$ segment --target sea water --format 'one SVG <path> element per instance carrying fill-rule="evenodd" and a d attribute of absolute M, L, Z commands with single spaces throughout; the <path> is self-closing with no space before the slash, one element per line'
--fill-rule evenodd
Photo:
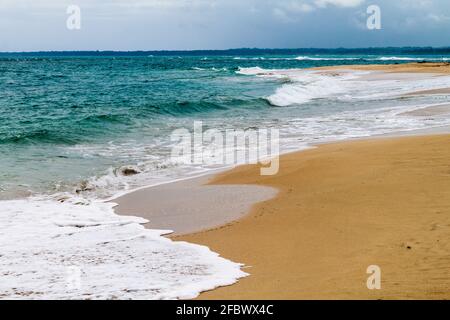
<path fill-rule="evenodd" d="M 0 275 L 0 298 L 52 298 L 167 299 L 195 297 L 201 291 L 232 283 L 246 275 L 239 264 L 224 259 L 202 246 L 174 242 L 162 236 L 169 231 L 143 229 L 144 219 L 116 216 L 111 205 L 102 201 L 136 188 L 208 172 L 208 166 L 173 163 L 170 159 L 173 143 L 170 138 L 172 131 L 182 128 L 192 130 L 194 121 L 202 121 L 206 129 L 276 128 L 280 130 L 281 151 L 289 151 L 304 148 L 315 143 L 450 125 L 450 117 L 445 115 L 426 117 L 408 116 L 403 112 L 450 102 L 449 95 L 413 96 L 409 92 L 450 87 L 450 76 L 363 81 L 368 72 L 319 73 L 303 69 L 312 67 L 333 65 L 403 63 L 414 61 L 448 61 L 450 56 L 422 55 L 327 54 L 323 55 L 275 54 L 259 52 L 253 55 L 217 55 L 95 56 L 14 55 L 0 58 Z M 73 271 L 78 269 L 79 286 L 69 286 Z M 123 169 L 130 167 L 138 174 L 125 175 Z"/>

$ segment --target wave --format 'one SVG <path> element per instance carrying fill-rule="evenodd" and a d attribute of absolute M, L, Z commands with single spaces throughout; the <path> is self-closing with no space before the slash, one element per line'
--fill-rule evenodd
<path fill-rule="evenodd" d="M 290 61 L 295 60 L 302 61 L 300 60 L 320 61 L 331 61 L 352 60 L 363 60 L 363 58 L 343 57 L 317 57 L 303 56 L 300 56 L 296 57 L 236 57 L 232 59 L 237 60 L 259 60 L 280 61 Z"/>
<path fill-rule="evenodd" d="M 295 60 L 295 58 L 289 57 L 234 57 L 233 60 L 260 60 L 277 61 L 284 61 Z"/>
<path fill-rule="evenodd" d="M 0 144 L 14 144 L 18 145 L 37 144 L 42 143 L 46 144 L 71 145 L 81 142 L 84 138 L 86 132 L 80 133 L 78 129 L 80 125 L 92 129 L 97 128 L 101 128 L 101 130 L 109 130 L 108 125 L 123 123 L 129 123 L 130 119 L 128 115 L 102 114 L 97 115 L 90 115 L 75 121 L 77 125 L 70 130 L 68 128 L 56 127 L 49 124 L 45 125 L 50 129 L 44 129 L 34 130 L 24 127 L 21 132 L 15 132 L 13 131 L 3 135 L 0 135 Z M 86 129 L 87 132 L 90 129 Z"/>
<path fill-rule="evenodd" d="M 339 94 L 345 93 L 347 88 L 343 82 L 344 79 L 349 79 L 349 76 L 331 77 L 320 75 L 313 73 L 306 73 L 300 76 L 291 77 L 292 83 L 285 84 L 278 88 L 274 94 L 270 95 L 267 99 L 271 105 L 279 107 L 284 107 L 296 104 L 303 104 L 315 99 L 338 95 Z"/>
<path fill-rule="evenodd" d="M 354 60 L 369 61 L 449 61 L 449 58 L 441 57 L 435 57 L 437 58 L 429 57 L 408 57 L 390 56 L 386 56 L 374 58 L 368 57 L 316 57 L 304 56 L 300 56 L 294 59 L 299 60 L 322 61 L 350 61 Z"/>
<path fill-rule="evenodd" d="M 197 113 L 206 112 L 210 112 L 216 110 L 225 110 L 229 108 L 225 105 L 214 102 L 202 101 L 180 101 L 176 103 L 164 106 L 164 108 L 159 110 L 161 113 L 177 117 L 179 116 Z"/>
<path fill-rule="evenodd" d="M 139 140 L 114 144 L 86 144 L 92 153 L 81 150 L 84 146 L 77 144 L 67 149 L 80 148 L 75 154 L 85 157 L 92 164 L 105 153 L 110 153 L 117 158 L 108 157 L 114 163 L 122 162 L 118 155 L 132 155 L 123 162 L 133 164 L 112 169 L 100 177 L 93 177 L 74 187 L 76 195 L 55 195 L 50 198 L 33 198 L 25 200 L 0 201 L 1 223 L 0 242 L 2 254 L 9 259 L 0 259 L 0 267 L 4 272 L 0 288 L 0 295 L 7 298 L 58 299 L 69 298 L 74 299 L 159 299 L 192 298 L 202 291 L 233 283 L 245 274 L 240 269 L 240 265 L 223 259 L 205 247 L 183 243 L 175 243 L 163 237 L 164 231 L 144 229 L 145 219 L 118 216 L 113 212 L 112 204 L 85 200 L 90 194 L 96 198 L 102 195 L 110 196 L 131 188 L 143 186 L 156 179 L 167 181 L 194 173 L 203 173 L 208 169 L 197 167 L 183 167 L 165 162 L 162 150 L 144 141 L 151 133 L 140 130 Z M 264 125 L 280 127 L 284 130 L 283 145 L 291 138 L 293 149 L 298 149 L 300 145 L 330 139 L 337 139 L 381 133 L 391 128 L 398 129 L 418 126 L 420 119 L 411 124 L 391 114 L 381 117 L 378 111 L 374 113 L 349 111 L 345 114 L 335 114 L 334 99 L 357 99 L 362 93 L 367 100 L 387 91 L 390 87 L 378 86 L 378 82 L 372 82 L 370 86 L 362 81 L 351 82 L 353 75 L 337 74 L 326 75 L 296 70 L 273 70 L 255 67 L 236 70 L 237 74 L 277 79 L 279 86 L 272 95 L 262 98 L 201 101 L 194 94 L 184 101 L 150 104 L 130 109 L 130 119 L 150 113 L 176 115 L 223 109 L 233 110 L 250 106 L 267 108 L 268 104 L 280 107 L 307 103 L 316 99 L 326 98 L 330 108 L 326 114 L 314 117 L 295 114 L 288 111 L 290 117 L 287 121 L 281 113 L 268 117 L 255 117 L 249 125 L 255 126 Z M 8 136 L 18 143 L 38 141 L 62 142 L 62 132 L 49 129 Z M 111 129 L 108 125 L 128 121 L 128 117 L 101 115 L 86 116 L 77 124 L 95 124 L 96 128 Z M 68 272 L 81 270 L 82 289 L 68 290 L 66 281 Z M 387 94 L 399 94 L 402 83 L 391 89 Z M 231 122 L 242 124 L 242 120 L 236 118 Z M 442 77 L 433 81 L 448 81 Z M 363 86 L 365 91 L 356 91 Z M 169 142 L 161 141 L 166 147 Z"/>
<path fill-rule="evenodd" d="M 271 71 L 271 70 L 264 69 L 259 67 L 252 67 L 246 68 L 240 67 L 239 66 L 238 71 L 236 71 L 237 74 L 246 75 L 264 75 Z"/>
<path fill-rule="evenodd" d="M 341 93 L 345 91 L 343 80 L 352 78 L 355 76 L 347 73 L 339 76 L 333 75 L 329 76 L 316 73 L 312 71 L 291 69 L 281 70 L 270 70 L 257 67 L 241 68 L 235 73 L 250 76 L 254 76 L 277 79 L 282 79 L 284 84 L 281 87 L 277 88 L 275 93 L 265 98 L 272 106 L 283 107 L 289 106 L 295 104 L 302 104 L 318 98 L 323 98 Z"/>
<path fill-rule="evenodd" d="M 333 99 L 340 100 L 344 99 L 351 100 L 359 99 L 363 100 L 372 99 L 377 99 L 381 97 L 394 97 L 405 93 L 436 88 L 440 88 L 448 86 L 448 77 L 436 78 L 416 81 L 407 86 L 402 82 L 386 80 L 374 81 L 369 87 L 365 81 L 351 81 L 371 72 L 358 71 L 326 72 L 320 72 L 303 69 L 293 69 L 275 70 L 265 69 L 258 67 L 240 68 L 237 73 L 244 75 L 283 80 L 283 84 L 276 89 L 274 93 L 266 98 L 269 103 L 273 106 L 282 107 L 304 104 L 313 100 L 333 97 Z"/>
<path fill-rule="evenodd" d="M 210 112 L 216 110 L 225 110 L 231 108 L 236 104 L 240 105 L 244 102 L 236 98 L 228 101 L 182 101 L 166 103 L 157 105 L 151 104 L 144 105 L 132 110 L 126 114 L 94 114 L 83 116 L 79 116 L 77 120 L 73 114 L 69 115 L 74 119 L 62 119 L 57 123 L 41 123 L 40 126 L 48 128 L 42 129 L 34 129 L 35 125 L 31 122 L 19 130 L 9 129 L 9 132 L 0 132 L 0 145 L 5 145 L 9 144 L 14 145 L 51 144 L 60 145 L 73 145 L 87 140 L 90 135 L 98 135 L 109 131 L 118 126 L 129 125 L 143 117 L 162 115 L 180 116 L 204 112 Z M 67 126 L 62 124 L 67 122 Z"/>
<path fill-rule="evenodd" d="M 348 57 L 344 56 L 340 57 L 332 57 L 310 56 L 298 56 L 296 57 L 236 57 L 232 59 L 237 60 L 281 60 L 288 61 L 292 60 L 303 61 L 450 61 L 450 58 L 444 57 L 407 57 L 393 56 L 371 57 L 366 56 L 356 57 Z"/>
<path fill-rule="evenodd" d="M 394 57 L 381 57 L 376 59 L 376 60 L 383 61 L 418 61 L 425 60 L 424 58 L 420 58 L 406 57 L 398 57 L 392 56 Z"/>
<path fill-rule="evenodd" d="M 191 69 L 195 71 L 217 71 L 215 72 L 224 71 L 228 71 L 228 68 L 225 67 L 221 68 L 212 67 L 210 68 L 192 67 Z"/>
<path fill-rule="evenodd" d="M 40 129 L 42 130 L 37 130 L 28 132 L 12 133 L 7 134 L 0 138 L 0 144 L 18 144 L 16 145 L 25 144 L 52 143 L 53 144 L 68 144 L 68 145 L 77 143 L 79 140 L 75 137 L 69 136 L 64 134 L 60 132 L 56 132 L 52 130 Z"/>
<path fill-rule="evenodd" d="M 296 57 L 295 60 L 300 60 L 321 61 L 336 61 L 355 60 L 364 60 L 363 58 L 345 57 L 316 57 L 302 56 L 298 56 L 300 57 Z"/>
<path fill-rule="evenodd" d="M 370 59 L 368 60 L 377 61 L 449 61 L 450 59 L 450 58 L 442 57 L 404 57 L 392 56 L 386 57 L 388 56 L 384 57 L 380 57 L 375 59 Z"/>
<path fill-rule="evenodd" d="M 99 114 L 97 115 L 89 115 L 78 121 L 80 123 L 86 122 L 93 123 L 118 123 L 127 122 L 130 120 L 128 115 L 124 114 Z"/>

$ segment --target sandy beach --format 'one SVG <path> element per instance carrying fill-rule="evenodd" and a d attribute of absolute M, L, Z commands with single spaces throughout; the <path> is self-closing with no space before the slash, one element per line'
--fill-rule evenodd
<path fill-rule="evenodd" d="M 180 318 L 243 318 L 256 316 L 284 319 L 291 313 L 304 313 L 303 300 L 450 300 L 450 1 L 438 0 L 329 0 L 231 1 L 221 0 L 57 1 L 0 1 L 4 19 L 0 45 L 0 300 L 73 301 L 152 301 L 152 311 Z M 277 300 L 294 300 L 287 305 Z M 318 314 L 315 304 L 307 303 Z"/>
<path fill-rule="evenodd" d="M 280 173 L 272 177 L 260 177 L 256 167 L 244 166 L 217 177 L 212 184 L 245 184 L 271 186 L 279 189 L 280 193 L 276 198 L 254 206 L 250 215 L 226 227 L 183 237 L 178 239 L 209 246 L 229 259 L 245 263 L 251 276 L 243 279 L 238 284 L 202 294 L 201 299 L 429 299 L 450 299 L 450 275 L 448 271 L 450 243 L 447 238 L 450 226 L 450 135 L 432 136 L 392 138 L 331 144 L 307 151 L 282 156 Z M 366 270 L 369 265 L 379 265 L 382 271 L 382 289 L 370 291 L 366 286 Z"/>
<path fill-rule="evenodd" d="M 207 246 L 227 259 L 244 264 L 249 276 L 232 285 L 201 294 L 199 299 L 450 299 L 450 274 L 448 270 L 450 243 L 447 238 L 450 230 L 450 136 L 445 128 L 399 137 L 381 137 L 324 144 L 312 149 L 281 156 L 279 174 L 272 176 L 260 176 L 259 166 L 241 166 L 221 174 L 141 190 L 115 200 L 119 205 L 116 211 L 121 214 L 140 215 L 150 220 L 149 228 L 170 229 L 176 231 L 170 238 Z M 425 76 L 437 76 L 450 72 L 448 63 L 416 64 L 373 66 L 348 66 L 321 68 L 327 72 L 352 69 L 377 71 L 370 76 L 375 79 L 408 79 L 408 73 Z M 402 115 L 422 117 L 440 116 L 449 114 L 449 104 L 441 104 L 407 112 Z M 366 271 L 370 265 L 380 266 L 382 274 L 382 290 L 369 290 L 366 285 L 368 275 Z M 447 88 L 413 93 L 417 95 L 448 94 Z"/>
<path fill-rule="evenodd" d="M 375 71 L 379 71 L 389 73 L 425 73 L 450 74 L 450 63 L 443 62 L 441 63 L 416 63 L 398 64 L 364 65 L 343 65 L 337 66 L 325 67 L 313 68 L 316 70 L 343 70 L 350 69 L 354 70 Z"/>

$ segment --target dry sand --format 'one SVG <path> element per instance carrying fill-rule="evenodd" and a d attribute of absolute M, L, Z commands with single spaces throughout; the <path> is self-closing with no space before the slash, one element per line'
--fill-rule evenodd
<path fill-rule="evenodd" d="M 391 138 L 330 144 L 306 151 L 282 156 L 279 175 L 261 177 L 257 166 L 243 166 L 218 176 L 212 183 L 223 185 L 245 184 L 274 187 L 281 191 L 276 198 L 254 206 L 250 215 L 225 227 L 178 238 L 182 240 L 205 245 L 229 259 L 251 266 L 245 270 L 252 275 L 233 285 L 202 294 L 199 299 L 394 299 L 407 298 L 430 299 L 450 299 L 450 135 Z M 382 289 L 370 291 L 366 286 L 366 270 L 369 265 L 379 265 L 382 271 Z"/>
<path fill-rule="evenodd" d="M 199 299 L 402 299 L 407 298 L 430 299 L 450 299 L 450 135 L 429 135 L 353 141 L 322 145 L 315 149 L 281 156 L 280 173 L 274 176 L 260 176 L 258 166 L 243 166 L 219 175 L 205 187 L 198 181 L 193 184 L 173 184 L 156 188 L 145 189 L 118 199 L 120 213 L 142 215 L 153 222 L 148 227 L 177 230 L 179 234 L 214 227 L 210 230 L 172 238 L 206 245 L 226 258 L 247 264 L 245 271 L 252 274 L 235 285 L 203 293 Z M 450 63 L 413 63 L 398 65 L 346 66 L 320 68 L 326 72 L 350 69 L 380 71 L 371 75 L 375 80 L 385 78 L 384 71 L 401 80 L 410 78 L 408 74 L 427 73 L 427 77 L 450 73 Z M 382 290 L 368 290 L 366 285 L 368 265 L 379 265 L 382 272 Z M 447 113 L 448 104 L 413 111 L 416 117 Z M 450 89 L 443 88 L 414 94 L 449 94 Z M 274 199 L 266 200 L 274 195 L 273 187 L 280 192 Z M 252 203 L 263 201 L 253 206 L 249 213 L 245 213 Z M 441 132 L 432 130 L 423 134 Z"/>
<path fill-rule="evenodd" d="M 245 263 L 251 276 L 242 280 L 238 284 L 201 294 L 200 299 L 433 299 L 450 299 L 450 241 L 448 237 L 450 230 L 450 135 L 434 135 L 428 136 L 377 139 L 323 145 L 316 149 L 282 156 L 279 175 L 261 178 L 257 167 L 244 166 L 219 176 L 214 180 L 215 184 L 245 184 L 269 186 L 280 189 L 280 193 L 275 199 L 255 205 L 250 215 L 225 227 L 178 238 L 187 241 L 206 245 L 230 259 Z M 346 66 L 321 68 L 327 71 L 353 69 L 381 72 L 371 75 L 383 79 L 385 72 L 407 81 L 409 73 L 415 73 L 414 77 L 420 77 L 419 73 L 437 76 L 450 73 L 450 63 L 413 63 L 398 65 Z M 382 272 L 382 290 L 368 290 L 366 269 L 369 265 L 379 265 Z M 417 116 L 447 112 L 447 104 L 415 111 Z M 449 94 L 448 87 L 414 94 Z"/>
<path fill-rule="evenodd" d="M 446 74 L 450 74 L 450 63 L 408 63 L 404 64 L 397 64 L 375 65 L 343 65 L 337 66 L 325 67 L 313 68 L 316 70 L 346 70 L 350 69 L 354 70 L 377 71 L 381 71 L 391 73 L 427 73 Z"/>

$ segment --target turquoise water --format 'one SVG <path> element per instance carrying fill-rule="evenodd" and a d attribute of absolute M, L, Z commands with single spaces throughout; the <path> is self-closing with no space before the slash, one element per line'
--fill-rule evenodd
<path fill-rule="evenodd" d="M 135 188 L 200 174 L 222 166 L 175 162 L 170 157 L 174 144 L 170 136 L 174 130 L 184 128 L 192 132 L 194 121 L 202 121 L 205 129 L 279 129 L 281 152 L 302 149 L 316 143 L 450 125 L 450 114 L 416 116 L 407 112 L 429 106 L 450 103 L 450 95 L 414 96 L 407 93 L 430 89 L 450 87 L 450 76 L 406 75 L 384 78 L 382 74 L 348 71 L 319 73 L 303 69 L 325 65 L 402 63 L 414 61 L 446 61 L 450 56 L 328 55 L 270 55 L 260 51 L 258 55 L 234 56 L 203 55 L 157 56 L 122 57 L 116 56 L 52 56 L 36 55 L 0 56 L 0 244 L 2 255 L 9 258 L 0 260 L 3 277 L 0 283 L 0 297 L 11 299 L 186 299 L 196 297 L 200 292 L 231 284 L 246 275 L 241 269 L 242 265 L 223 259 L 206 247 L 182 242 L 174 242 L 163 236 L 164 231 L 143 228 L 144 218 L 115 215 L 112 204 L 104 199 Z M 68 288 L 67 277 L 80 274 L 81 288 Z M 123 168 L 132 169 L 139 174 L 125 176 Z"/>
<path fill-rule="evenodd" d="M 424 60 L 447 61 L 445 56 L 404 56 L 400 57 L 364 55 L 259 55 L 253 56 L 79 57 L 14 57 L 0 58 L 0 199 L 18 198 L 38 193 L 74 192 L 89 181 L 102 197 L 111 195 L 116 191 L 203 170 L 203 168 L 167 166 L 167 157 L 171 150 L 170 135 L 172 131 L 181 127 L 191 128 L 194 120 L 203 120 L 207 127 L 222 128 L 276 127 L 284 130 L 284 138 L 307 143 L 322 139 L 324 130 L 329 130 L 326 138 L 350 136 L 337 126 L 320 127 L 320 117 L 325 121 L 329 116 L 385 107 L 393 102 L 392 97 L 380 99 L 337 100 L 330 97 L 318 95 L 300 100 L 297 87 L 294 97 L 290 95 L 287 103 L 278 103 L 279 98 L 270 99 L 280 88 L 296 81 L 288 78 L 262 77 L 248 68 L 258 67 L 263 70 L 305 68 L 328 65 L 401 63 Z M 116 179 L 118 167 L 137 164 L 148 175 L 132 179 Z M 396 101 L 397 106 L 431 103 L 418 97 L 414 100 Z M 359 117 L 361 130 L 367 128 L 363 117 Z M 394 128 L 404 129 L 397 123 Z M 306 89 L 311 83 L 303 83 Z M 343 123 L 352 129 L 351 123 Z"/>

